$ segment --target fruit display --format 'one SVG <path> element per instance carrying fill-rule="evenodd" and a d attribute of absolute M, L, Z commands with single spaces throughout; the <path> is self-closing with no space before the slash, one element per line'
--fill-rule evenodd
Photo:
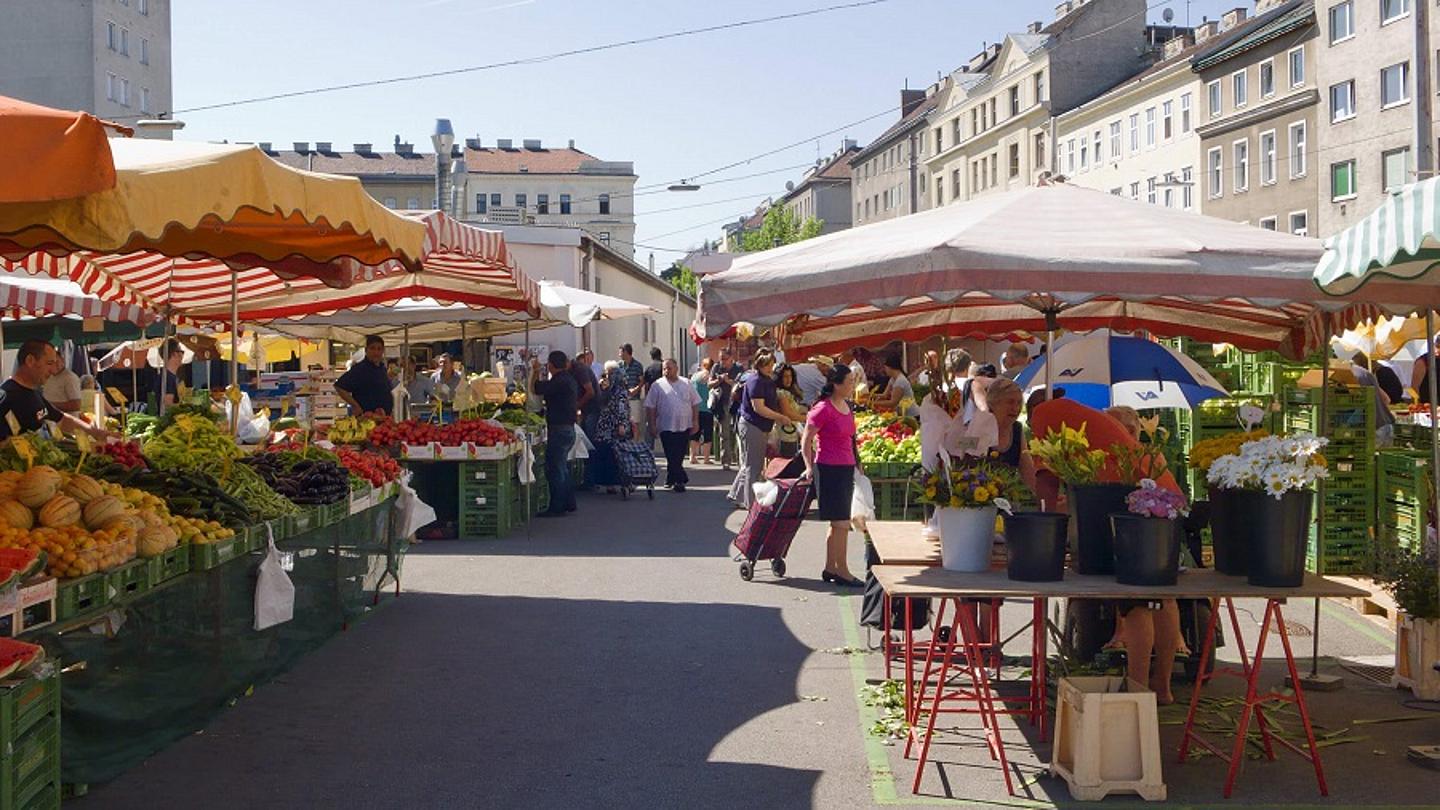
<path fill-rule="evenodd" d="M 398 479 L 401 473 L 401 467 L 394 459 L 383 454 L 355 449 L 350 447 L 338 447 L 335 452 L 340 461 L 353 477 L 358 477 L 370 486 L 378 487 L 384 484 Z"/>
<path fill-rule="evenodd" d="M 320 461 L 301 458 L 298 454 L 275 452 L 258 454 L 240 462 L 260 476 L 266 485 L 295 504 L 310 505 L 331 504 L 348 498 L 350 492 L 349 475 L 345 468 L 333 461 Z"/>
<path fill-rule="evenodd" d="M 45 653 L 42 646 L 9 638 L 0 638 L 0 678 L 7 678 L 19 672 L 30 668 L 44 659 Z"/>
<path fill-rule="evenodd" d="M 921 461 L 921 450 L 916 421 L 912 418 L 896 418 L 892 415 L 872 414 L 857 417 L 857 438 L 861 463 L 892 463 L 915 464 Z"/>
<path fill-rule="evenodd" d="M 145 413 L 127 414 L 125 422 L 125 435 L 129 438 L 144 440 L 153 436 L 157 428 L 158 418 Z"/>
<path fill-rule="evenodd" d="M 148 465 L 141 451 L 141 443 L 137 441 L 126 441 L 124 442 L 113 442 L 102 445 L 98 448 L 100 453 L 112 459 L 121 466 L 128 468 L 144 467 Z"/>
<path fill-rule="evenodd" d="M 145 444 L 145 451 L 150 461 L 159 469 L 192 473 L 202 472 L 211 475 L 233 499 L 242 502 L 255 519 L 266 520 L 296 513 L 293 503 L 269 487 L 261 476 L 249 467 L 235 462 L 242 454 L 232 437 L 221 432 L 215 421 L 190 414 L 182 414 Z"/>
<path fill-rule="evenodd" d="M 395 448 L 402 444 L 420 444 L 436 442 L 446 446 L 459 446 L 467 442 L 483 446 L 493 446 L 505 444 L 514 438 L 510 431 L 487 420 L 477 419 L 464 419 L 444 425 L 410 419 L 398 422 L 376 424 L 368 439 L 373 446 Z"/>
<path fill-rule="evenodd" d="M 85 524 L 80 500 L 60 492 L 71 476 L 41 464 L 23 473 L 12 470 L 0 473 L 0 515 L 5 516 L 0 531 L 0 549 L 20 549 L 47 557 L 47 572 L 56 577 L 76 577 L 114 568 L 135 558 L 140 527 L 144 522 L 135 511 L 111 498 L 94 513 L 95 525 Z M 97 500 L 84 480 L 70 491 L 91 494 L 86 505 Z M 20 510 L 31 510 L 28 526 Z M 29 506 L 39 500 L 39 507 Z"/>
<path fill-rule="evenodd" d="M 138 548 L 139 556 L 144 557 L 154 556 L 179 544 L 199 544 L 214 543 L 234 537 L 235 531 L 217 521 L 178 515 L 171 511 L 170 504 L 150 492 L 109 482 L 100 484 L 104 494 L 120 501 L 137 511 L 143 524 L 151 531 L 142 531 Z M 165 532 L 152 531 L 158 527 L 164 527 L 172 531 L 174 536 L 171 540 Z"/>
<path fill-rule="evenodd" d="M 204 524 L 213 523 L 227 527 L 243 527 L 259 521 L 245 503 L 231 496 L 213 476 L 198 472 L 178 472 L 159 470 L 134 471 L 116 483 L 153 496 L 175 516 L 188 518 Z"/>
<path fill-rule="evenodd" d="M 329 427 L 325 437 L 334 444 L 360 444 L 366 441 L 379 422 L 376 418 L 366 417 L 359 418 L 353 417 L 346 417 L 335 420 Z"/>

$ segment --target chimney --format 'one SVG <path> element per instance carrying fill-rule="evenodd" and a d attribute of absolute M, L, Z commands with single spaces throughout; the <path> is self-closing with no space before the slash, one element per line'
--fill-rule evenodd
<path fill-rule="evenodd" d="M 400 142 L 397 140 L 395 147 L 395 153 L 401 156 L 408 157 L 413 156 L 413 143 L 408 143 Z"/>
<path fill-rule="evenodd" d="M 451 145 L 451 158 L 464 158 L 464 147 L 460 144 L 456 143 Z"/>
<path fill-rule="evenodd" d="M 522 143 L 524 149 L 529 150 L 538 151 L 542 149 L 542 141 L 539 139 L 525 139 Z"/>
<path fill-rule="evenodd" d="M 469 138 L 465 139 L 465 145 L 467 149 L 476 150 L 483 149 L 481 138 L 477 137 L 475 138 Z"/>
<path fill-rule="evenodd" d="M 1205 42 L 1214 37 L 1219 33 L 1219 23 L 1207 20 L 1194 29 L 1194 37 L 1197 44 Z"/>
<path fill-rule="evenodd" d="M 353 143 L 353 150 L 356 154 L 363 155 L 369 155 L 373 154 L 373 144 L 369 143 Z"/>
<path fill-rule="evenodd" d="M 323 155 L 329 155 L 334 153 L 332 149 L 333 143 L 331 142 L 316 142 L 316 152 Z"/>
<path fill-rule="evenodd" d="M 513 141 L 510 139 L 499 139 L 497 142 L 497 148 L 501 150 L 511 150 L 513 147 Z"/>
<path fill-rule="evenodd" d="M 901 92 L 901 113 L 902 117 L 909 115 L 916 107 L 923 103 L 926 97 L 926 92 L 922 90 L 903 89 Z"/>
<path fill-rule="evenodd" d="M 1244 7 L 1237 7 L 1225 12 L 1222 16 L 1220 30 L 1227 31 L 1238 25 L 1246 19 L 1248 10 Z"/>
<path fill-rule="evenodd" d="M 1058 20 L 1064 17 L 1070 12 L 1072 7 L 1070 2 L 1065 2 L 1060 3 L 1055 6 L 1055 19 Z"/>
<path fill-rule="evenodd" d="M 1028 25 L 1026 30 L 1028 34 L 1039 34 L 1044 26 L 1041 21 L 1034 21 Z"/>
<path fill-rule="evenodd" d="M 264 152 L 268 154 L 272 154 L 272 142 L 260 142 L 256 145 Z"/>
<path fill-rule="evenodd" d="M 1162 57 L 1165 61 L 1174 58 L 1186 48 L 1194 44 L 1193 35 L 1186 33 L 1171 39 L 1164 43 L 1163 48 Z"/>
<path fill-rule="evenodd" d="M 574 139 L 568 139 L 568 148 L 572 150 L 576 149 Z"/>
<path fill-rule="evenodd" d="M 1289 0 L 1256 0 L 1254 12 L 1256 16 L 1263 14 L 1274 8 L 1283 4 Z"/>
<path fill-rule="evenodd" d="M 293 142 L 293 150 L 300 154 L 305 154 L 309 152 L 309 142 Z"/>
<path fill-rule="evenodd" d="M 984 64 L 988 55 L 989 49 L 987 45 L 977 54 L 971 58 L 967 64 L 967 69 L 972 72 L 980 69 Z"/>
<path fill-rule="evenodd" d="M 398 134 L 394 136 L 394 151 L 398 152 L 400 146 L 402 142 L 400 137 Z"/>

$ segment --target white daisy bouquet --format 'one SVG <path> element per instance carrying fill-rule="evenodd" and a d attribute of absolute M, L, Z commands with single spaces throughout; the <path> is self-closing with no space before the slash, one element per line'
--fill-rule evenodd
<path fill-rule="evenodd" d="M 1267 436 L 1243 443 L 1237 452 L 1214 459 L 1207 474 L 1207 482 L 1223 489 L 1246 489 L 1263 491 L 1278 500 L 1287 492 L 1311 488 L 1318 480 L 1329 477 L 1327 463 L 1321 452 L 1329 440 L 1307 433 L 1302 433 L 1285 437 Z"/>

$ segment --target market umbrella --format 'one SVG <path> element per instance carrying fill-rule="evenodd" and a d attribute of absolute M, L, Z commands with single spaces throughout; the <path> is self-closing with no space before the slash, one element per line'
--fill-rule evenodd
<path fill-rule="evenodd" d="M 1104 327 L 1230 343 L 1248 349 L 1276 349 L 1297 358 L 1322 345 L 1328 336 L 1323 311 L 1343 311 L 1348 322 L 1383 313 L 1375 304 L 1420 299 L 1440 305 L 1440 287 L 1417 292 L 1383 284 L 1352 300 L 1337 301 L 1318 292 L 1309 278 L 1322 249 L 1319 242 L 1059 183 L 994 194 L 902 218 L 834 233 L 741 258 L 726 270 L 701 277 L 697 326 L 701 336 L 719 335 L 741 319 L 766 327 L 784 323 L 787 345 L 809 353 L 932 336 L 987 337 L 1021 330 L 1038 333 L 1059 327 L 1082 332 Z"/>
<path fill-rule="evenodd" d="M 1313 270 L 1313 281 L 1329 294 L 1346 295 L 1371 285 L 1396 279 L 1428 281 L 1409 289 L 1435 288 L 1440 278 L 1434 271 L 1440 260 L 1440 177 L 1432 177 L 1403 187 L 1389 195 L 1376 210 L 1355 224 L 1325 240 L 1325 253 Z M 1427 307 L 1435 309 L 1433 300 L 1414 301 L 1406 311 Z"/>
<path fill-rule="evenodd" d="M 1024 390 L 1044 386 L 1046 366 L 1050 364 L 1055 385 L 1064 387 L 1066 397 L 1098 409 L 1120 404 L 1140 409 L 1175 408 L 1189 409 L 1207 399 L 1229 396 L 1224 387 L 1193 359 L 1152 340 L 1103 332 L 1070 341 L 1032 362 L 1015 379 Z"/>
<path fill-rule="evenodd" d="M 156 313 L 135 305 L 103 300 L 86 292 L 76 283 L 70 280 L 30 276 L 24 273 L 0 273 L 0 314 L 16 319 L 24 315 L 69 316 L 128 322 L 143 327 L 156 322 L 160 319 Z"/>
<path fill-rule="evenodd" d="M 130 135 L 134 130 L 103 121 L 88 113 L 55 109 L 0 95 L 0 139 L 6 146 L 0 153 L 0 203 L 53 201 L 84 196 L 113 188 L 116 183 L 116 172 L 106 127 Z"/>

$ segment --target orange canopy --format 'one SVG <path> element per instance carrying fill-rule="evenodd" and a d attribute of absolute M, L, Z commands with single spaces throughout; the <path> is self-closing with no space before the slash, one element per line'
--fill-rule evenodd
<path fill-rule="evenodd" d="M 88 113 L 52 109 L 0 95 L 0 141 L 6 145 L 0 152 L 0 203 L 48 201 L 79 197 L 113 188 L 117 181 L 105 123 Z"/>

